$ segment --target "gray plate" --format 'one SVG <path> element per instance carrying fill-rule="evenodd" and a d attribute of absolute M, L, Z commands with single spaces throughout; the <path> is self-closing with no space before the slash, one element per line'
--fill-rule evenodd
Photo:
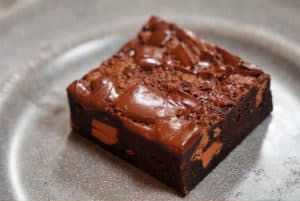
<path fill-rule="evenodd" d="M 100 29 L 81 30 L 75 25 L 72 29 L 81 32 L 76 37 L 56 46 L 50 44 L 44 45 L 46 56 L 32 62 L 24 68 L 16 67 L 7 70 L 1 67 L 3 84 L 0 90 L 0 161 L 0 200 L 166 200 L 183 200 L 175 192 L 155 179 L 82 138 L 70 133 L 69 122 L 69 113 L 65 91 L 66 86 L 73 80 L 80 77 L 118 49 L 120 45 L 134 35 L 146 17 L 141 15 L 132 19 L 117 19 L 109 26 L 104 26 Z M 260 125 L 220 164 L 184 199 L 189 200 L 299 200 L 300 192 L 300 79 L 300 46 L 273 31 L 263 28 L 258 28 L 252 24 L 244 24 L 233 20 L 196 14 L 175 14 L 175 7 L 173 13 L 165 14 L 167 18 L 193 30 L 204 38 L 221 45 L 240 55 L 247 60 L 259 65 L 272 76 L 272 87 L 274 106 L 274 112 Z M 57 8 L 48 1 L 25 9 L 0 22 L 0 27 L 8 26 L 7 33 L 0 32 L 0 41 L 8 47 L 2 53 L 3 63 L 8 64 L 20 61 L 37 50 L 36 46 L 42 38 L 38 33 L 43 33 L 46 40 L 54 43 L 54 36 L 40 30 L 43 21 L 47 22 L 58 13 L 62 18 L 62 24 L 67 22 L 74 23 L 75 19 L 64 19 L 67 15 L 54 10 L 54 14 L 45 13 L 46 17 L 32 22 L 22 21 L 20 16 L 36 16 L 50 6 Z M 8 24 L 14 20 L 32 27 L 37 40 L 32 49 L 19 47 L 25 51 L 19 56 L 17 49 L 15 57 L 17 61 L 8 61 L 6 57 L 11 57 L 13 50 L 10 46 L 19 42 L 26 45 L 25 37 L 18 40 L 11 30 L 13 26 L 17 34 L 19 28 Z M 287 9 L 281 6 L 273 6 L 274 14 L 277 9 Z M 83 18 L 90 19 L 96 15 L 86 14 Z M 231 11 L 237 14 L 238 3 Z M 11 78 L 5 78 L 10 72 L 15 72 Z M 88 23 L 80 18 L 80 22 L 88 27 Z M 78 5 L 69 4 L 74 10 Z M 58 20 L 55 25 L 58 27 L 62 26 Z M 108 6 L 113 3 L 104 3 L 100 5 Z M 219 11 L 229 7 L 225 4 Z M 265 3 L 258 3 L 256 9 L 260 12 L 258 5 Z M 12 40 L 9 44 L 4 38 Z M 202 5 L 210 6 L 202 1 Z M 94 11 L 92 6 L 87 9 Z M 93 1 L 92 5 L 99 5 Z M 293 13 L 292 6 L 289 11 Z"/>

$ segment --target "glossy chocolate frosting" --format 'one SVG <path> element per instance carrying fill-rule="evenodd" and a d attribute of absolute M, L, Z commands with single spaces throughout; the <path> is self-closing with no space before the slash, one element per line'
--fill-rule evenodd
<path fill-rule="evenodd" d="M 128 42 L 114 55 L 81 79 L 74 82 L 68 87 L 68 91 L 82 107 L 88 110 L 106 111 L 122 121 L 123 125 L 135 133 L 162 144 L 168 149 L 180 154 L 196 137 L 208 131 L 216 124 L 225 122 L 225 115 L 237 101 L 251 89 L 262 83 L 268 76 L 254 66 L 245 62 L 238 57 L 219 47 L 198 38 L 191 32 L 178 27 L 171 23 L 166 22 L 156 17 L 151 17 L 149 21 L 143 26 L 137 37 Z"/>

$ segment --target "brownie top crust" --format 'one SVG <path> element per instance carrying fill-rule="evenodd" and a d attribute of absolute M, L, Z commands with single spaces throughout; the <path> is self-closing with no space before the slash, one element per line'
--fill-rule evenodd
<path fill-rule="evenodd" d="M 181 28 L 156 17 L 151 17 L 147 23 L 143 26 L 137 37 L 125 44 L 119 51 L 81 79 L 74 82 L 67 89 L 69 94 L 86 110 L 105 112 L 120 120 L 124 126 L 133 132 L 155 142 L 159 143 L 169 150 L 177 154 L 181 153 L 194 142 L 196 138 L 207 132 L 216 124 L 226 124 L 225 116 L 238 101 L 252 89 L 257 88 L 268 80 L 269 76 L 255 66 L 244 61 L 240 58 L 217 46 L 198 38 L 190 31 Z"/>

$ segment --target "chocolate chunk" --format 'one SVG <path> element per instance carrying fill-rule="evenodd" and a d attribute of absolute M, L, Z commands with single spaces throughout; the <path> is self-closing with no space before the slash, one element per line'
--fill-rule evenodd
<path fill-rule="evenodd" d="M 192 66 L 196 63 L 198 59 L 196 55 L 195 55 L 188 49 L 187 45 L 183 43 L 179 43 L 175 49 L 174 47 L 173 53 L 176 57 L 181 63 L 184 66 Z"/>
<path fill-rule="evenodd" d="M 148 45 L 158 46 L 162 46 L 166 45 L 166 44 L 171 38 L 171 36 L 172 32 L 170 30 L 166 29 L 160 29 L 156 30 L 147 38 L 146 43 Z"/>
<path fill-rule="evenodd" d="M 142 46 L 136 49 L 137 52 L 136 59 L 137 64 L 145 68 L 152 68 L 158 66 L 162 64 L 163 54 L 163 50 L 160 48 L 148 46 Z"/>

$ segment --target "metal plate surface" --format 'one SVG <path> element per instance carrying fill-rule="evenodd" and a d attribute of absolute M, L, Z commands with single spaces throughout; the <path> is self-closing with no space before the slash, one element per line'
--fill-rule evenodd
<path fill-rule="evenodd" d="M 67 85 L 101 63 L 106 58 L 117 50 L 125 41 L 134 36 L 143 22 L 149 15 L 145 13 L 136 13 L 133 19 L 125 19 L 119 16 L 101 28 L 89 28 L 95 25 L 83 20 L 79 20 L 89 30 L 81 30 L 74 20 L 63 18 L 73 15 L 63 14 L 54 3 L 46 2 L 32 3 L 28 8 L 1 19 L 0 27 L 7 26 L 6 33 L 0 31 L 0 41 L 7 50 L 0 50 L 2 61 L 1 73 L 0 106 L 0 200 L 208 200 L 299 200 L 300 193 L 300 47 L 297 42 L 298 38 L 291 33 L 289 38 L 275 31 L 276 26 L 269 28 L 256 25 L 263 22 L 243 23 L 230 17 L 211 16 L 191 11 L 189 15 L 175 12 L 188 5 L 177 4 L 166 13 L 162 11 L 168 7 L 159 7 L 164 17 L 192 30 L 205 39 L 220 45 L 236 53 L 245 59 L 258 65 L 271 75 L 272 81 L 271 85 L 275 111 L 261 124 L 185 198 L 181 198 L 174 191 L 150 176 L 77 135 L 72 135 L 69 126 L 69 112 L 65 90 Z M 92 1 L 91 5 L 84 7 L 78 0 L 71 3 L 67 1 L 61 4 L 72 6 L 62 10 L 68 12 L 74 11 L 77 6 L 83 6 L 86 12 L 75 13 L 87 21 L 100 14 L 87 14 L 87 10 L 102 10 L 102 6 L 110 7 L 112 3 Z M 228 7 L 237 20 L 239 12 L 242 18 L 250 14 L 241 14 L 239 9 L 242 5 L 229 0 L 231 4 L 221 7 L 219 14 Z M 17 66 L 5 69 L 5 67 L 22 61 L 38 52 L 40 44 L 44 53 L 24 66 Z M 42 22 L 48 22 L 57 12 L 63 22 L 56 21 L 56 26 L 49 24 L 52 29 L 41 31 L 38 27 L 43 27 Z M 36 38 L 36 43 L 33 36 L 27 36 L 29 30 L 24 26 L 25 34 L 18 39 L 20 28 L 7 22 L 32 26 L 32 33 Z M 44 19 L 33 19 L 33 16 L 42 16 L 40 12 L 52 6 L 56 7 L 52 14 L 46 13 Z M 13 50 L 10 45 L 21 43 L 20 52 L 15 50 L 16 61 L 11 61 Z M 71 28 L 68 30 L 77 30 L 74 36 L 65 28 L 58 30 L 53 28 L 60 27 L 69 21 Z M 271 7 L 270 12 L 288 9 L 274 0 L 276 6 Z M 206 1 L 190 2 L 193 5 L 210 7 Z M 252 5 L 261 13 L 259 5 L 265 5 L 266 1 Z M 300 22 L 291 21 L 287 29 L 293 29 L 293 22 L 300 26 Z M 20 19 L 22 15 L 32 18 L 32 22 Z M 31 43 L 25 37 L 31 37 L 32 49 L 23 47 Z M 294 12 L 292 5 L 287 12 L 286 16 Z M 109 19 L 110 14 L 104 11 L 103 18 Z M 293 0 L 285 3 L 293 5 Z M 155 8 L 159 5 L 146 5 Z M 269 17 L 260 19 L 273 20 Z M 55 40 L 56 31 L 59 37 Z M 64 37 L 68 38 L 62 43 Z M 205 12 L 213 12 L 206 9 Z M 14 33 L 12 27 L 16 28 Z"/>

